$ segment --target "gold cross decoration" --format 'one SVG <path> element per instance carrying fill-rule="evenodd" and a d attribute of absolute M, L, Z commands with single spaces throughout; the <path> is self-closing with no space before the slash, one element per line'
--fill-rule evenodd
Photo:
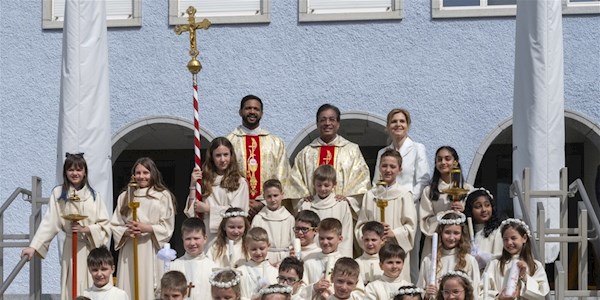
<path fill-rule="evenodd" d="M 200 63 L 197 59 L 199 52 L 197 49 L 196 36 L 196 29 L 203 29 L 207 30 L 211 26 L 211 22 L 204 18 L 200 23 L 196 23 L 195 19 L 195 15 L 197 10 L 191 5 L 186 11 L 188 15 L 188 24 L 182 25 L 176 25 L 174 30 L 177 35 L 179 35 L 184 32 L 190 32 L 190 49 L 189 53 L 191 57 L 192 57 L 187 66 L 189 71 L 194 75 L 200 72 L 202 67 Z"/>

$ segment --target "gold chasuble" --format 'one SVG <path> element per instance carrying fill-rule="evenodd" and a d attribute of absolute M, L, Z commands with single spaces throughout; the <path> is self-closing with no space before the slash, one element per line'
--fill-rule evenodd
<path fill-rule="evenodd" d="M 314 140 L 300 151 L 296 157 L 292 173 L 292 181 L 293 186 L 300 198 L 309 196 L 315 193 L 313 178 L 313 174 L 316 168 L 322 164 L 326 163 L 332 165 L 336 171 L 336 176 L 337 184 L 335 188 L 335 194 L 342 195 L 348 197 L 352 208 L 356 211 L 360 208 L 359 201 L 362 200 L 362 195 L 370 189 L 370 175 L 368 167 L 357 144 L 353 143 L 338 135 L 333 141 L 328 144 L 324 142 L 319 138 Z"/>
<path fill-rule="evenodd" d="M 244 174 L 249 184 L 250 199 L 263 199 L 262 190 L 262 186 L 264 182 L 270 179 L 277 179 L 281 181 L 284 188 L 285 198 L 295 198 L 297 197 L 293 191 L 288 189 L 289 185 L 288 180 L 291 169 L 288 160 L 283 140 L 264 129 L 260 129 L 250 132 L 246 129 L 239 126 L 230 133 L 227 137 L 231 142 L 233 146 L 240 170 Z"/>

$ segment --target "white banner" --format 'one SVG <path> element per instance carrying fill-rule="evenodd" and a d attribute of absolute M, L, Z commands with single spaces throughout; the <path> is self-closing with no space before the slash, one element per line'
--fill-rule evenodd
<path fill-rule="evenodd" d="M 531 170 L 532 190 L 559 190 L 559 171 L 565 165 L 564 84 L 562 17 L 561 0 L 518 0 L 517 4 L 513 117 L 513 178 L 522 181 L 523 168 L 529 167 Z M 551 228 L 560 228 L 560 209 L 558 197 L 547 199 L 533 199 L 529 204 L 532 229 L 536 230 L 536 201 L 543 202 L 546 209 L 546 227 Z M 547 243 L 545 262 L 555 261 L 560 248 L 557 243 Z M 515 217 L 519 218 L 523 214 L 515 200 Z"/>

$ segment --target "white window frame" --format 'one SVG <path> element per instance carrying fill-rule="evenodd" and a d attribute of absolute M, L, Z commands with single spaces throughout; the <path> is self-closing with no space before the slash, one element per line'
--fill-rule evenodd
<path fill-rule="evenodd" d="M 141 0 L 130 0 L 132 3 L 132 9 L 131 14 L 124 18 L 113 18 L 109 15 L 107 15 L 107 27 L 138 27 L 142 25 L 141 12 Z M 53 8 L 55 4 L 55 1 L 65 2 L 65 0 L 43 0 L 42 15 L 42 29 L 59 29 L 63 28 L 63 15 L 58 16 L 54 14 Z"/>
<path fill-rule="evenodd" d="M 369 12 L 347 13 L 325 13 L 317 14 L 309 12 L 309 0 L 298 0 L 299 18 L 299 22 L 310 22 L 333 21 L 343 21 L 366 20 L 378 20 L 403 19 L 403 0 L 389 0 L 391 9 L 389 12 Z"/>
<path fill-rule="evenodd" d="M 516 5 L 495 5 L 487 6 L 488 0 L 480 0 L 480 6 L 474 6 L 442 7 L 444 0 L 431 0 L 432 12 L 432 18 L 454 18 L 477 17 L 491 17 L 516 16 Z M 571 2 L 571 0 L 561 0 L 563 14 L 600 14 L 600 1 L 580 2 Z"/>
<path fill-rule="evenodd" d="M 202 12 L 197 12 L 195 17 L 197 22 L 205 18 L 209 20 L 213 24 L 230 24 L 253 23 L 270 23 L 270 8 L 271 0 L 257 0 L 260 4 L 260 11 L 258 11 L 256 15 L 246 16 L 241 15 L 239 16 L 212 16 L 208 17 L 202 16 Z M 179 25 L 188 23 L 188 16 L 181 11 L 177 11 L 180 5 L 180 0 L 169 0 L 169 25 Z M 221 0 L 211 0 L 217 2 Z M 279 0 L 284 1 L 286 0 Z"/>

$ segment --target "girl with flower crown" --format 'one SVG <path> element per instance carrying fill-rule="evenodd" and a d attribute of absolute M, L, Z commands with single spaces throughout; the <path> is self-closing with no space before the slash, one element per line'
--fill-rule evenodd
<path fill-rule="evenodd" d="M 262 289 L 258 293 L 261 298 L 257 297 L 257 299 L 264 300 L 290 300 L 292 292 L 292 287 L 279 284 L 274 284 Z"/>
<path fill-rule="evenodd" d="M 422 289 L 417 287 L 413 285 L 408 285 L 410 286 L 405 286 L 401 287 L 391 295 L 392 299 L 395 300 L 422 300 L 422 295 L 424 292 Z"/>
<path fill-rule="evenodd" d="M 502 237 L 500 233 L 499 227 L 502 220 L 499 218 L 493 197 L 489 191 L 483 188 L 473 189 L 469 194 L 468 193 L 464 212 L 466 216 L 473 219 L 474 240 L 472 244 L 471 254 L 478 260 L 480 272 L 482 271 L 493 257 L 501 255 L 503 244 Z"/>
<path fill-rule="evenodd" d="M 248 255 L 245 238 L 244 238 L 249 230 L 250 224 L 247 218 L 248 216 L 247 212 L 237 207 L 233 207 L 226 210 L 221 216 L 222 220 L 219 227 L 215 241 L 208 251 L 207 256 L 214 261 L 216 265 L 222 268 L 236 268 L 244 263 L 248 259 Z"/>
<path fill-rule="evenodd" d="M 206 159 L 203 164 L 202 171 L 195 167 L 191 175 L 190 191 L 186 208 L 185 213 L 188 217 L 192 217 L 198 214 L 203 214 L 203 219 L 207 229 L 207 233 L 208 247 L 214 243 L 219 225 L 222 219 L 221 216 L 229 207 L 238 207 L 247 213 L 249 206 L 249 196 L 248 185 L 245 178 L 240 173 L 234 150 L 230 141 L 224 137 L 217 137 L 210 144 L 206 153 Z M 202 196 L 203 202 L 196 198 L 196 181 L 202 179 Z"/>
<path fill-rule="evenodd" d="M 63 167 L 63 184 L 55 187 L 52 191 L 48 205 L 48 209 L 31 241 L 30 246 L 22 250 L 21 256 L 26 256 L 29 260 L 36 254 L 44 258 L 47 254 L 52 239 L 61 231 L 67 233 L 64 241 L 61 262 L 61 299 L 66 300 L 70 295 L 73 272 L 71 260 L 72 256 L 71 246 L 73 242 L 71 232 L 78 232 L 77 253 L 78 264 L 77 269 L 78 282 L 77 291 L 83 291 L 92 285 L 92 279 L 85 262 L 90 250 L 110 243 L 110 231 L 108 215 L 104 200 L 100 196 L 88 183 L 88 171 L 87 164 L 82 154 L 67 154 Z M 78 222 L 67 221 L 62 217 L 69 214 L 79 214 L 88 217 Z"/>
<path fill-rule="evenodd" d="M 164 244 L 170 241 L 174 229 L 176 206 L 175 198 L 167 188 L 163 181 L 162 176 L 153 160 L 146 156 L 137 160 L 132 169 L 132 173 L 137 184 L 137 189 L 124 191 L 118 196 L 117 204 L 111 220 L 113 238 L 115 250 L 119 251 L 117 273 L 117 286 L 122 289 L 129 295 L 130 299 L 134 299 L 135 273 L 133 262 L 134 258 L 134 237 L 137 237 L 137 245 L 138 259 L 141 263 L 138 266 L 139 299 L 153 299 L 156 290 L 160 289 L 160 280 L 164 272 L 163 268 L 164 264 L 156 258 L 158 251 L 163 248 Z M 132 219 L 132 209 L 129 204 L 132 200 L 139 203 L 136 220 Z"/>
<path fill-rule="evenodd" d="M 242 276 L 239 272 L 231 269 L 224 269 L 211 274 L 209 281 L 211 288 L 211 294 L 213 300 L 248 300 L 241 297 L 239 284 Z"/>
<path fill-rule="evenodd" d="M 501 256 L 491 261 L 485 270 L 489 277 L 484 279 L 487 283 L 487 297 L 499 299 L 544 299 L 549 292 L 549 285 L 544 266 L 542 263 L 534 259 L 532 251 L 531 233 L 527 224 L 518 219 L 508 219 L 501 222 L 500 229 L 503 239 L 503 248 Z M 480 288 L 480 297 L 484 295 L 485 291 L 483 287 L 485 282 Z M 510 292 L 514 286 L 514 292 Z"/>
<path fill-rule="evenodd" d="M 467 274 L 461 271 L 451 271 L 444 274 L 441 279 L 436 300 L 450 300 L 448 299 L 457 300 L 475 300 L 474 292 L 474 288 L 470 279 Z"/>
<path fill-rule="evenodd" d="M 442 191 L 450 187 L 451 181 L 451 172 L 455 163 L 460 168 L 459 158 L 455 149 L 449 146 L 443 146 L 437 149 L 435 156 L 435 166 L 431 182 L 423 191 L 420 199 L 419 216 L 419 225 L 422 233 L 426 236 L 422 254 L 423 257 L 431 253 L 431 237 L 437 227 L 437 222 L 436 215 L 440 212 L 451 210 L 462 212 L 464 211 L 464 199 L 459 201 L 455 201 L 447 194 Z M 465 182 L 462 188 L 471 190 L 472 186 Z"/>
<path fill-rule="evenodd" d="M 478 286 L 480 279 L 480 274 L 477 261 L 470 253 L 470 242 L 466 227 L 466 217 L 462 213 L 451 210 L 437 214 L 437 220 L 438 226 L 436 232 L 439 238 L 436 247 L 435 263 L 432 260 L 432 254 L 425 257 L 422 261 L 417 286 L 425 289 L 425 300 L 434 297 L 438 294 L 438 284 L 442 274 L 452 271 L 461 271 L 467 274 L 474 286 Z M 435 266 L 435 271 L 431 266 Z"/>

